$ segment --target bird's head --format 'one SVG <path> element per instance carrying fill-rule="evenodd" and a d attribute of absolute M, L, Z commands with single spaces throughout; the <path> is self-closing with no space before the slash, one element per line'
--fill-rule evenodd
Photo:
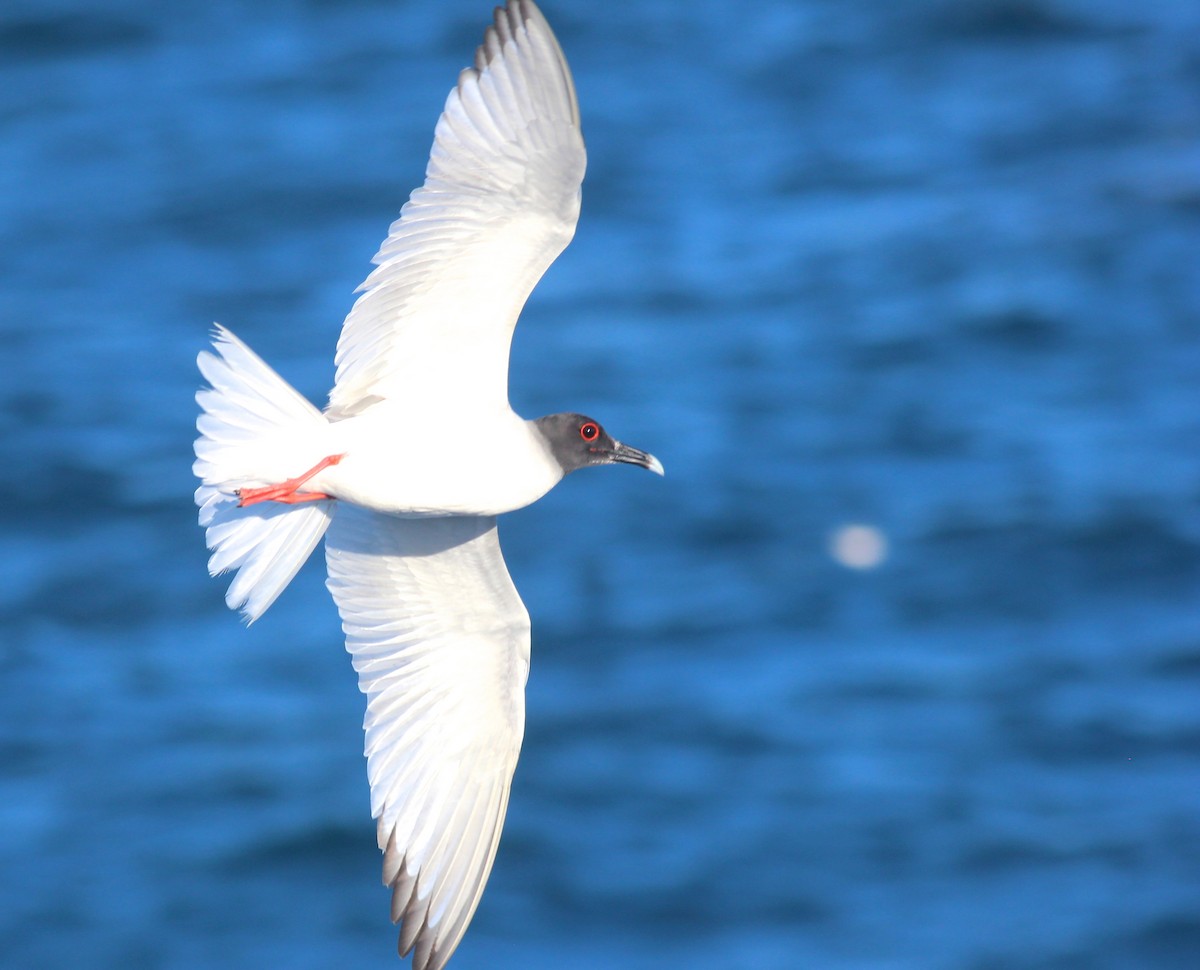
<path fill-rule="evenodd" d="M 558 413 L 536 419 L 534 423 L 547 442 L 552 453 L 563 469 L 564 475 L 583 467 L 616 463 L 627 463 L 637 465 L 660 475 L 665 474 L 662 465 L 654 456 L 621 443 L 612 438 L 597 421 L 579 413 Z"/>

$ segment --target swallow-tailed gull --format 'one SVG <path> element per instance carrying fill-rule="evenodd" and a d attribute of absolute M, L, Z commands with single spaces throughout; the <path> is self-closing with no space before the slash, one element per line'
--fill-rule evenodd
<path fill-rule="evenodd" d="M 329 583 L 367 706 L 364 729 L 371 802 L 402 957 L 414 949 L 414 970 L 439 970 L 449 959 L 475 911 L 494 859 L 522 737 L 530 642 L 530 620 L 507 572 L 497 538 L 496 515 L 531 504 L 576 468 L 625 462 L 663 473 L 657 458 L 614 440 L 595 419 L 571 412 L 524 421 L 508 405 L 508 351 L 518 314 L 536 282 L 574 235 L 586 157 L 571 72 L 548 24 L 531 0 L 510 0 L 487 30 L 472 67 L 462 72 L 438 122 L 426 177 L 393 224 L 346 320 L 337 346 L 335 382 L 324 413 L 309 403 L 228 330 L 216 327 L 213 352 L 201 352 L 197 362 L 209 386 L 200 391 L 195 473 L 202 483 L 195 494 L 215 574 L 236 570 L 225 601 L 252 622 L 270 606 L 324 535 Z"/>

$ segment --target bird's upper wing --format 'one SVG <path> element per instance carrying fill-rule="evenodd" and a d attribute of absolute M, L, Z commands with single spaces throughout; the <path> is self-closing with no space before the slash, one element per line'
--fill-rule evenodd
<path fill-rule="evenodd" d="M 373 261 L 378 265 L 359 288 L 363 291 L 346 319 L 337 349 L 335 385 L 330 394 L 330 416 L 351 416 L 383 398 L 424 409 L 467 405 L 473 409 L 507 407 L 508 353 L 517 317 L 534 285 L 574 235 L 586 160 L 573 81 L 561 50 L 545 19 L 530 0 L 511 0 L 496 16 L 476 54 L 474 67 L 463 70 L 438 122 L 424 185 L 413 193 Z"/>
<path fill-rule="evenodd" d="M 479 901 L 495 855 L 524 728 L 524 689 L 529 666 L 530 620 L 505 567 L 493 518 L 465 517 L 406 519 L 377 514 L 339 502 L 326 538 L 328 583 L 341 615 L 348 648 L 368 703 L 364 725 L 373 815 L 377 820 L 385 883 L 393 888 L 392 917 L 401 922 L 400 951 L 403 956 L 415 945 L 414 970 L 439 970 L 454 951 Z"/>

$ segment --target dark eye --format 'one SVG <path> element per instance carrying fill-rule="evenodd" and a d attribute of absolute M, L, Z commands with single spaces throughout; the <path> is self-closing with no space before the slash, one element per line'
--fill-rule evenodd
<path fill-rule="evenodd" d="M 580 426 L 579 433 L 582 439 L 588 442 L 594 441 L 598 437 L 600 430 L 598 425 L 593 422 L 587 422 Z"/>

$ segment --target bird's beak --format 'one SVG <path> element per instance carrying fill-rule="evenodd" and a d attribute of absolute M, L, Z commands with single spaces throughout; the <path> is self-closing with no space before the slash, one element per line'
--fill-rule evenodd
<path fill-rule="evenodd" d="M 610 454 L 610 461 L 615 462 L 635 464 L 661 476 L 665 474 L 664 469 L 660 461 L 650 454 L 623 444 L 619 442 L 614 442 L 614 446 Z"/>

